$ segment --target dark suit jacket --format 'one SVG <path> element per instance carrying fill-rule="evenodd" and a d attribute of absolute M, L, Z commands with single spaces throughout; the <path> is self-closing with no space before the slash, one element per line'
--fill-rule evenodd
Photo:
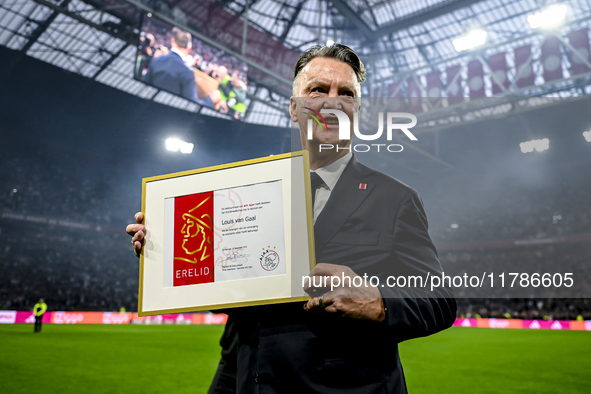
<path fill-rule="evenodd" d="M 316 262 L 347 265 L 359 275 L 378 276 L 386 310 L 386 321 L 382 323 L 354 320 L 332 315 L 313 315 L 304 311 L 303 302 L 232 310 L 222 342 L 223 358 L 210 392 L 231 392 L 235 384 L 239 393 L 406 393 L 406 386 L 398 351 L 398 343 L 404 340 L 429 335 L 451 326 L 455 318 L 456 304 L 450 291 L 444 288 L 436 291 L 408 288 L 389 288 L 386 284 L 387 276 L 440 274 L 442 270 L 427 230 L 427 221 L 421 200 L 416 191 L 393 178 L 364 166 L 353 157 L 339 179 L 315 225 Z"/>
<path fill-rule="evenodd" d="M 197 101 L 197 97 L 195 77 L 193 71 L 189 69 L 178 54 L 172 52 L 158 57 L 151 60 L 149 68 L 143 78 L 143 81 L 157 88 L 164 90 L 192 101 Z"/>

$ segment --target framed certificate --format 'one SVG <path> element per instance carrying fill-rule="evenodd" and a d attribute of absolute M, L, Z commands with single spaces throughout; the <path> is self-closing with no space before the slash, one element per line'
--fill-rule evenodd
<path fill-rule="evenodd" d="M 310 185 L 308 151 L 291 153 L 143 179 L 142 207 L 146 228 L 146 241 L 140 260 L 139 298 L 138 315 L 143 316 L 298 301 L 309 299 L 302 287 L 302 277 L 308 274 L 315 264 L 313 220 Z"/>

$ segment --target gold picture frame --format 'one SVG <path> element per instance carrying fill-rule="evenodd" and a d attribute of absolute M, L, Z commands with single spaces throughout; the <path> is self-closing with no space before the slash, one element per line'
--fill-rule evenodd
<path fill-rule="evenodd" d="M 315 257 L 312 207 L 308 152 L 300 151 L 170 174 L 144 178 L 142 182 L 142 210 L 146 227 L 146 242 L 140 257 L 138 315 L 142 316 L 232 308 L 237 307 L 304 301 L 310 298 L 302 289 L 302 276 L 307 275 L 315 265 Z M 199 247 L 195 249 L 189 259 L 176 256 L 175 234 L 182 232 L 186 238 L 190 232 L 185 224 L 181 232 L 176 231 L 174 214 L 170 214 L 170 206 L 180 198 L 217 193 L 229 190 L 250 190 L 255 197 L 271 187 L 274 191 L 273 217 L 280 220 L 259 220 L 256 231 L 283 239 L 282 259 L 276 258 L 286 266 L 272 273 L 260 271 L 258 263 L 264 268 L 265 251 L 240 267 L 245 269 L 238 274 L 230 271 L 235 269 L 216 265 L 209 274 L 210 282 L 204 283 L 176 285 L 181 271 L 177 269 L 174 278 L 171 269 L 178 260 L 191 261 L 215 255 L 218 262 L 222 243 L 217 241 L 218 225 L 221 221 L 204 214 L 202 222 L 188 211 L 182 215 L 192 224 L 201 223 L 201 230 L 210 230 L 213 235 L 203 239 Z M 252 271 L 270 275 L 235 278 L 231 275 L 246 275 Z M 260 206 L 249 209 L 257 209 L 268 217 L 273 213 L 269 208 Z M 221 213 L 232 212 L 243 209 L 241 205 L 236 205 Z M 211 252 L 200 249 L 206 239 L 211 248 Z M 244 235 L 257 239 L 258 235 Z"/>

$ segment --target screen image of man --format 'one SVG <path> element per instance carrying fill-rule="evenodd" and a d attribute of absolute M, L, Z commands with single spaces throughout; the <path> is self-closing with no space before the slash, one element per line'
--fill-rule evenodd
<path fill-rule="evenodd" d="M 34 331 L 36 333 L 41 332 L 43 315 L 47 310 L 47 304 L 45 303 L 43 298 L 42 298 L 34 305 L 33 310 L 33 312 L 35 316 Z"/>
<path fill-rule="evenodd" d="M 315 46 L 303 53 L 295 67 L 290 113 L 292 121 L 299 125 L 302 145 L 309 153 L 313 201 L 316 266 L 309 274 L 309 278 L 357 278 L 365 275 L 379 277 L 381 285 L 374 287 L 365 283 L 357 287 L 344 284 L 330 290 L 307 285 L 306 290 L 312 297 L 309 301 L 226 310 L 229 316 L 221 341 L 222 357 L 209 393 L 407 393 L 406 385 L 398 350 L 398 342 L 429 335 L 450 327 L 455 319 L 456 301 L 446 287 L 431 291 L 413 287 L 400 288 L 384 286 L 390 275 L 423 277 L 441 274 L 442 269 L 428 231 L 422 200 L 414 189 L 391 177 L 367 167 L 359 162 L 350 150 L 351 139 L 340 139 L 337 117 L 325 116 L 325 125 L 313 124 L 312 138 L 308 139 L 307 125 L 311 112 L 332 108 L 345 112 L 351 119 L 358 106 L 365 69 L 357 54 L 345 45 L 335 44 L 329 46 Z M 137 256 L 145 242 L 142 212 L 135 215 L 136 223 L 127 226 Z M 319 150 L 320 144 L 330 144 L 341 149 Z"/>
<path fill-rule="evenodd" d="M 191 34 L 175 27 L 172 29 L 171 46 L 171 51 L 167 54 L 152 59 L 146 73 L 143 78 L 143 81 L 156 87 L 195 102 L 198 101 L 195 78 L 192 70 L 187 64 L 187 59 L 192 48 L 192 39 Z"/>

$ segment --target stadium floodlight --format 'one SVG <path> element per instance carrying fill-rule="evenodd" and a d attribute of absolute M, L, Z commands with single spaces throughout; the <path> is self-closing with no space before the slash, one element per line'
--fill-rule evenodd
<path fill-rule="evenodd" d="M 179 151 L 180 149 L 180 147 L 183 141 L 180 140 L 176 138 L 168 138 L 166 141 L 166 149 L 170 151 Z"/>
<path fill-rule="evenodd" d="M 587 142 L 591 142 L 591 130 L 587 131 L 586 131 L 582 133 L 584 137 Z"/>
<path fill-rule="evenodd" d="M 539 29 L 537 28 L 549 29 L 557 27 L 561 25 L 564 21 L 566 17 L 567 7 L 565 4 L 554 4 L 544 9 L 537 13 L 528 16 L 527 19 L 529 24 L 532 29 Z"/>
<path fill-rule="evenodd" d="M 520 143 L 520 148 L 522 153 L 530 153 L 534 151 L 541 152 L 549 149 L 549 141 L 548 137 L 543 139 L 533 140 Z"/>
<path fill-rule="evenodd" d="M 473 49 L 484 44 L 487 36 L 487 32 L 483 30 L 479 29 L 469 31 L 465 36 L 453 40 L 453 45 L 456 51 L 460 52 L 468 50 Z"/>
<path fill-rule="evenodd" d="M 450 228 L 455 229 L 459 228 L 459 225 L 456 223 L 452 223 L 450 226 Z"/>
<path fill-rule="evenodd" d="M 176 138 L 168 138 L 166 141 L 166 148 L 167 150 L 176 152 L 179 151 L 184 154 L 188 154 L 192 153 L 194 145 L 194 144 L 186 142 Z"/>
<path fill-rule="evenodd" d="M 190 143 L 186 143 L 181 147 L 180 152 L 184 154 L 188 154 L 192 153 L 194 145 L 195 144 Z"/>

